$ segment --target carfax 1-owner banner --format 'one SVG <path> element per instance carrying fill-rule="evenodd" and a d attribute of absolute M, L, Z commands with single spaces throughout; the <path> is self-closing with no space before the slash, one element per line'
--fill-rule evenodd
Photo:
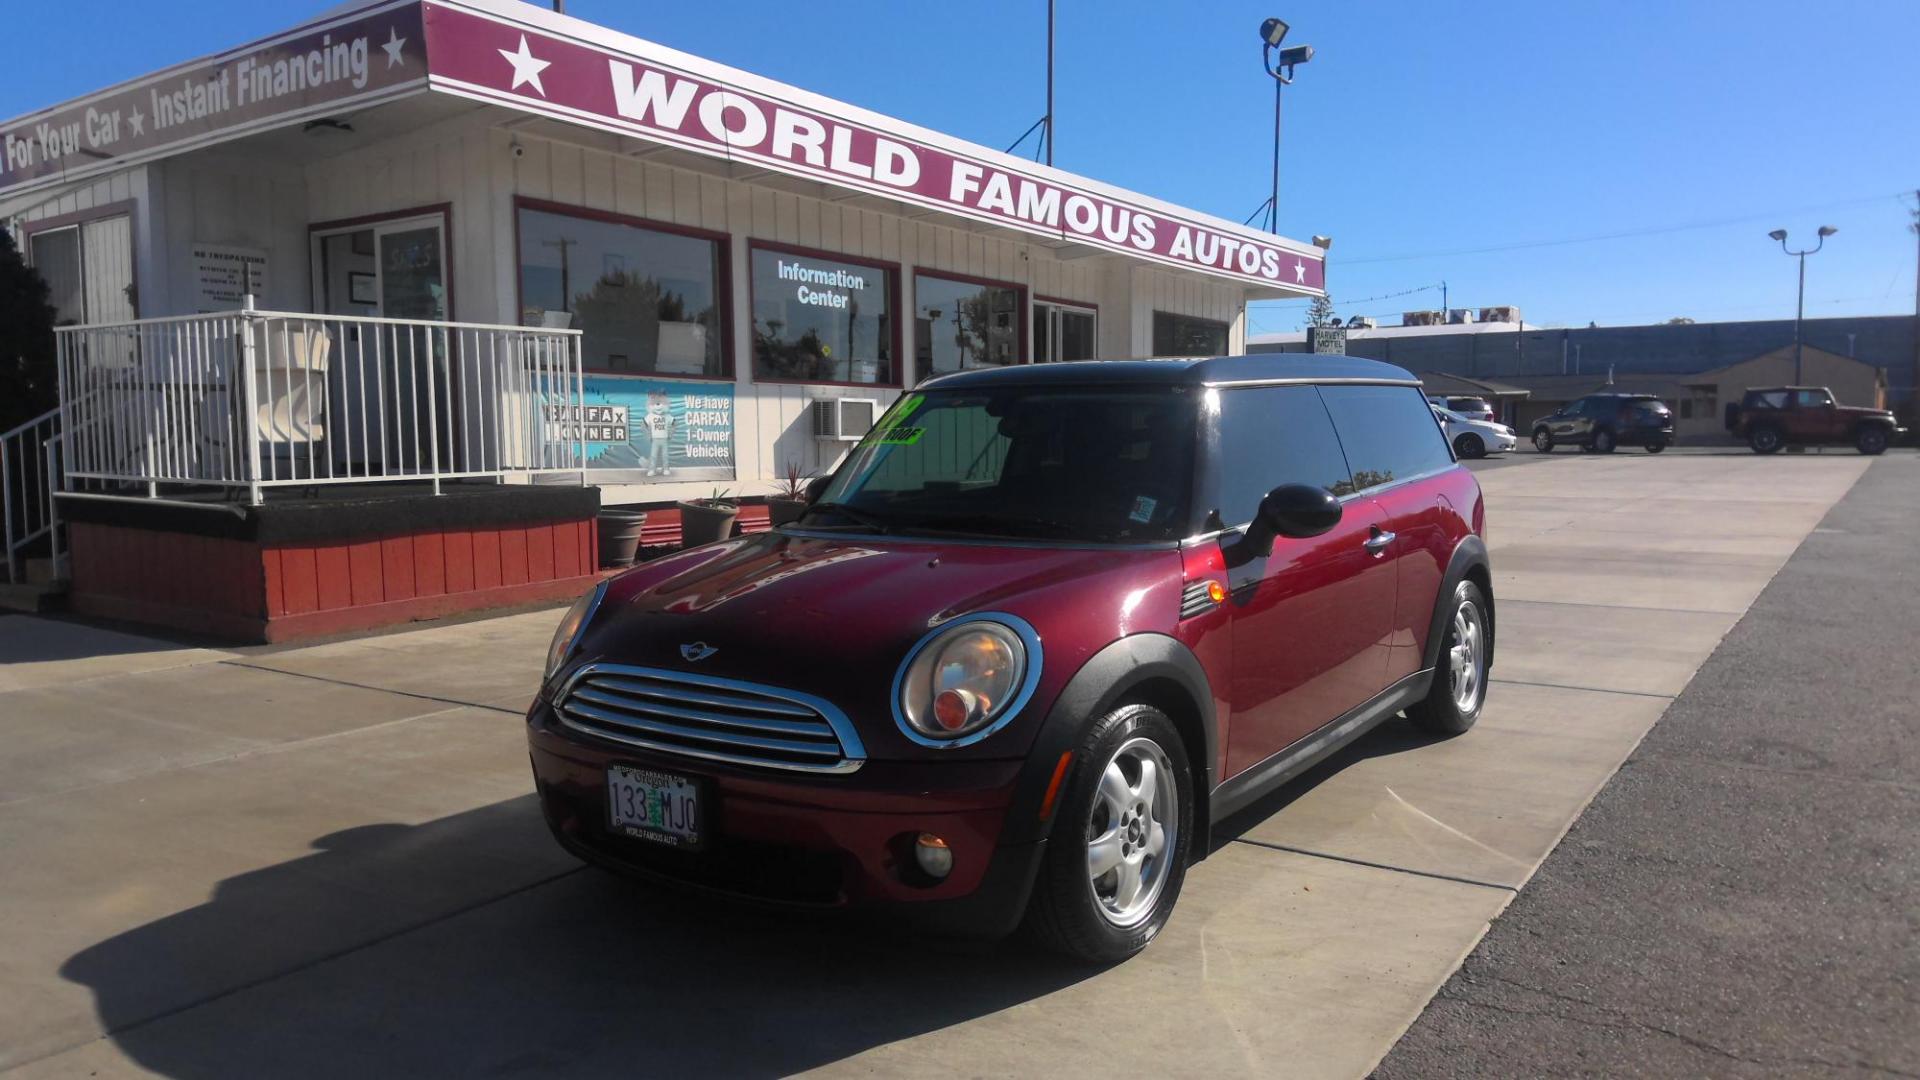
<path fill-rule="evenodd" d="M 690 383 L 618 377 L 586 377 L 582 404 L 571 418 L 563 416 L 569 406 L 548 405 L 548 440 L 562 442 L 584 437 L 588 469 L 611 471 L 598 479 L 619 482 L 716 481 L 735 479 L 734 432 L 734 386 L 727 383 Z"/>

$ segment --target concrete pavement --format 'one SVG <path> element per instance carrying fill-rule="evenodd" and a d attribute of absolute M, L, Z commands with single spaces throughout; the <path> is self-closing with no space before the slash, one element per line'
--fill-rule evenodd
<path fill-rule="evenodd" d="M 1919 676 L 1910 648 L 1920 616 L 1920 573 L 1908 542 L 1920 524 L 1920 463 L 1908 456 L 1877 463 L 1796 553 L 1384 1064 L 1382 1077 L 1608 1075 L 1920 1075 L 1920 846 L 1920 792 L 1913 783 L 1920 761 Z"/>
<path fill-rule="evenodd" d="M 1101 973 L 1064 967 L 1013 944 L 985 949 L 883 937 L 684 901 L 575 869 L 548 841 L 531 802 L 519 723 L 556 611 L 270 653 L 193 652 L 146 671 L 139 659 L 173 650 L 117 643 L 123 661 L 45 658 L 0 699 L 11 745 L 0 749 L 0 913 L 0 1064 L 30 1075 L 544 1074 L 610 1068 L 768 1075 L 810 1070 L 918 1076 L 1109 1073 L 1115 1060 L 1143 1072 L 1354 1076 L 1378 1062 L 1821 516 L 1859 477 L 1866 458 L 1559 457 L 1485 473 L 1500 619 L 1500 653 L 1486 716 L 1468 737 L 1434 742 L 1392 723 L 1222 830 L 1215 855 L 1194 869 L 1170 929 L 1142 958 Z M 0 617 L 0 644 L 39 638 L 47 621 Z"/>

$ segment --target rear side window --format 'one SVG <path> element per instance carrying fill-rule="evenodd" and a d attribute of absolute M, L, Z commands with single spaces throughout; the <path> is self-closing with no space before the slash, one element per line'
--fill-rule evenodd
<path fill-rule="evenodd" d="M 1353 490 L 1365 490 L 1445 468 L 1453 463 L 1445 437 L 1417 390 L 1398 386 L 1330 385 L 1319 388 L 1333 421 L 1352 474 Z"/>
<path fill-rule="evenodd" d="M 1351 490 L 1349 470 L 1331 420 L 1316 388 L 1309 386 L 1228 388 L 1218 391 L 1220 402 L 1218 460 L 1221 521 L 1231 527 L 1251 521 L 1262 498 L 1273 488 L 1288 483 L 1312 484 L 1343 494 Z M 1429 427 L 1433 426 L 1431 410 L 1420 396 L 1409 391 L 1410 400 L 1429 417 Z"/>
<path fill-rule="evenodd" d="M 1747 407 L 1754 409 L 1780 409 L 1786 406 L 1787 392 L 1783 390 L 1776 390 L 1752 393 L 1748 395 Z"/>

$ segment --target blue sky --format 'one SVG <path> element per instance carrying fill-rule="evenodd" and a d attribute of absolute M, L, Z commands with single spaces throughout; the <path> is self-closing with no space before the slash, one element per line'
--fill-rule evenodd
<path fill-rule="evenodd" d="M 1779 226 L 1808 241 L 1821 223 L 1841 230 L 1809 264 L 1808 315 L 1912 313 L 1916 246 L 1906 227 L 1920 177 L 1920 7 L 1911 0 L 1417 3 L 1060 0 L 1058 166 L 1239 221 L 1266 197 L 1271 151 L 1271 84 L 1257 67 L 1260 18 L 1281 15 L 1318 54 L 1288 91 L 1282 157 L 1281 230 L 1288 235 L 1332 234 L 1331 286 L 1341 315 L 1439 306 L 1438 290 L 1369 300 L 1446 281 L 1453 305 L 1519 304 L 1528 320 L 1553 326 L 1792 316 L 1794 267 L 1765 233 Z M 983 143 L 1004 148 L 1044 111 L 1044 1 L 704 0 L 694 3 L 569 0 L 571 14 Z M 281 29 L 327 4 L 193 0 L 193 18 L 157 17 L 152 0 L 63 0 L 28 47 L 12 49 L 0 91 L 0 116 L 11 116 Z M 1254 331 L 1294 329 L 1305 304 L 1256 305 Z"/>

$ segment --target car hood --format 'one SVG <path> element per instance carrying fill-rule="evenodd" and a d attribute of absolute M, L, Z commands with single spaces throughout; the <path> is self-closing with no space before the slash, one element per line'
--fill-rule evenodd
<path fill-rule="evenodd" d="M 1889 410 L 1870 407 L 1854 406 L 1835 406 L 1836 411 L 1851 416 L 1864 418 L 1869 417 L 1891 421 L 1895 419 L 1895 415 Z"/>
<path fill-rule="evenodd" d="M 1176 549 L 965 543 L 886 537 L 841 538 L 776 532 L 709 545 L 646 564 L 613 579 L 582 636 L 573 664 L 598 661 L 686 671 L 812 693 L 835 703 L 855 722 L 871 757 L 921 757 L 930 752 L 901 736 L 892 718 L 892 680 L 910 650 L 934 628 L 973 613 L 1000 611 L 1031 623 L 1042 642 L 1042 677 L 1027 712 L 1040 715 L 1087 658 L 1117 637 L 1140 632 L 1170 632 L 1177 621 L 1182 572 Z M 1021 756 L 1033 727 L 1017 721 L 996 737 L 951 753 L 987 757 Z"/>

